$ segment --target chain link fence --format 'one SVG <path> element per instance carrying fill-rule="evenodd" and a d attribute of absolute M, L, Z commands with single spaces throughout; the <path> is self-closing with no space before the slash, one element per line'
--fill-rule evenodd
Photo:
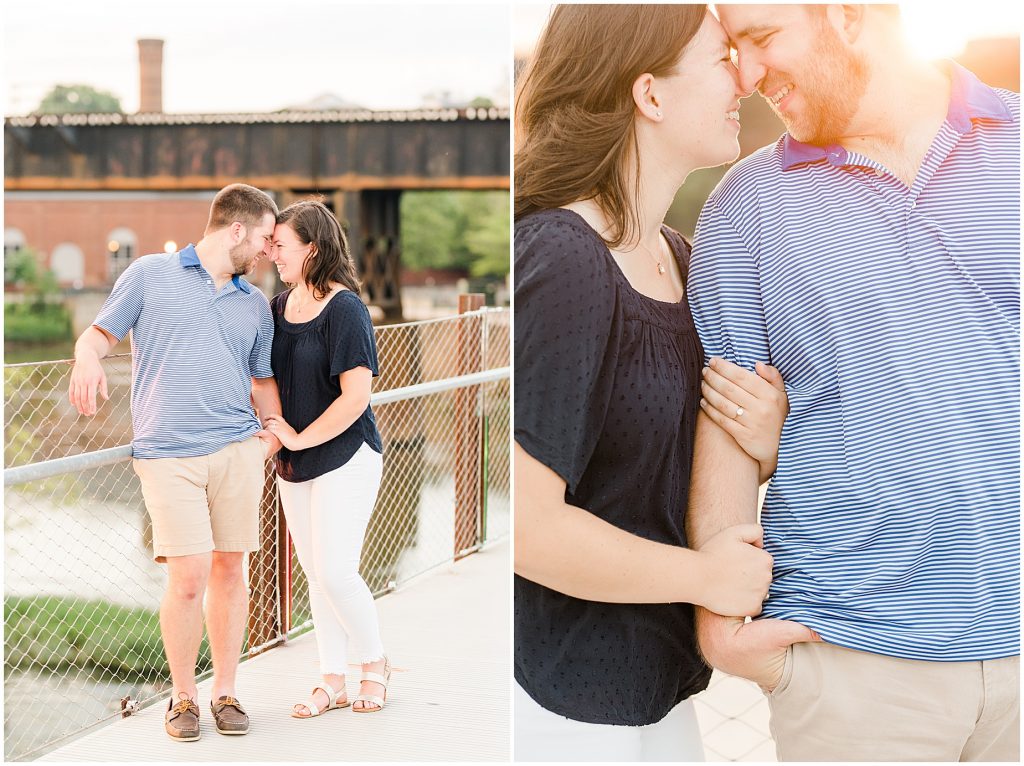
<path fill-rule="evenodd" d="M 93 418 L 79 417 L 66 398 L 71 361 L 5 366 L 5 760 L 28 760 L 98 724 L 157 700 L 169 690 L 169 676 L 160 638 L 158 608 L 166 583 L 165 569 L 151 560 L 152 530 L 129 458 L 131 359 L 126 354 L 104 360 L 110 398 Z M 418 575 L 508 534 L 510 529 L 509 424 L 510 312 L 506 309 L 482 309 L 456 317 L 377 328 L 380 371 L 371 400 L 384 443 L 384 478 L 363 549 L 361 572 L 377 596 Z M 260 512 L 262 548 L 249 556 L 250 614 L 244 659 L 311 628 L 306 583 L 289 542 L 269 470 Z M 202 678 L 210 674 L 210 653 L 204 638 L 197 667 Z"/>

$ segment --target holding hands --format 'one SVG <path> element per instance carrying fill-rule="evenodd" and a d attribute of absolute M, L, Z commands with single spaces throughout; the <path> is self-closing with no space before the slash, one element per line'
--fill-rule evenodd
<path fill-rule="evenodd" d="M 293 451 L 303 449 L 299 434 L 286 422 L 282 416 L 277 414 L 267 416 L 264 420 L 263 424 L 265 430 L 256 434 L 260 436 L 267 434 L 277 438 L 284 447 Z"/>

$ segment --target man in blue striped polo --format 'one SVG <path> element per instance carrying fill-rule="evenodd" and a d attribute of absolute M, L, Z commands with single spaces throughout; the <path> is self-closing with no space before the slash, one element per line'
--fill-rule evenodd
<path fill-rule="evenodd" d="M 758 682 L 768 695 L 773 733 L 781 760 L 1017 761 L 1019 757 L 1019 298 L 1019 95 L 988 87 L 958 65 L 916 62 L 903 45 L 898 11 L 893 6 L 722 6 L 717 8 L 736 48 L 742 86 L 758 90 L 787 125 L 787 134 L 730 169 L 706 203 L 698 225 L 687 291 L 706 354 L 752 367 L 760 360 L 778 367 L 785 379 L 791 410 L 782 435 L 777 468 L 761 510 L 766 549 L 774 556 L 774 578 L 761 619 L 749 623 L 704 612 L 698 618 L 701 647 L 712 665 Z M 725 526 L 755 519 L 758 467 L 707 415 L 699 419 L 691 500 L 691 540 L 694 547 Z M 740 423 L 750 398 L 736 385 L 727 398 Z"/>
<path fill-rule="evenodd" d="M 273 323 L 267 297 L 242 279 L 268 249 L 278 210 L 270 196 L 249 185 L 235 184 L 222 189 L 214 198 L 204 238 L 176 253 L 150 255 L 134 260 L 119 278 L 94 323 L 77 341 L 69 398 L 81 414 L 92 416 L 97 410 L 97 395 L 107 399 L 107 384 L 100 360 L 131 330 L 133 373 L 132 391 L 133 463 L 153 525 L 154 557 L 168 567 L 168 585 L 160 610 L 161 631 L 172 679 L 172 693 L 164 729 L 177 741 L 193 741 L 200 737 L 195 667 L 203 630 L 203 597 L 206 593 L 206 621 L 214 672 L 210 706 L 218 733 L 246 734 L 249 720 L 235 693 L 235 676 L 249 607 L 242 557 L 259 546 L 259 508 L 264 482 L 265 459 L 281 446 L 277 438 L 262 429 L 252 404 L 262 416 L 282 413 L 270 363 Z"/>

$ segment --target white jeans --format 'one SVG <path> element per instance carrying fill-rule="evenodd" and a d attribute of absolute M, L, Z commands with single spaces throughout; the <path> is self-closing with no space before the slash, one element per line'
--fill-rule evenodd
<path fill-rule="evenodd" d="M 358 572 L 360 555 L 368 522 L 374 507 L 381 480 L 383 464 L 381 456 L 364 443 L 346 465 L 309 481 L 293 483 L 278 478 L 278 487 L 284 512 L 297 555 L 308 582 L 310 604 L 317 637 L 321 674 L 344 675 L 348 664 L 350 642 L 354 645 L 353 656 L 356 663 L 363 664 L 381 659 L 384 655 L 376 609 L 370 590 Z"/>
<path fill-rule="evenodd" d="M 667 716 L 657 723 L 643 726 L 625 726 L 585 723 L 566 718 L 541 707 L 518 684 L 514 682 L 514 761 L 594 761 L 603 762 L 670 761 L 703 762 L 704 754 L 693 704 L 689 698 L 672 709 Z"/>

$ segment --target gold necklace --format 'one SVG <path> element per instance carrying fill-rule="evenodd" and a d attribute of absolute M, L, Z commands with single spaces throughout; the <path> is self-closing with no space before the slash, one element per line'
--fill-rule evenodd
<path fill-rule="evenodd" d="M 302 314 L 304 309 L 311 303 L 315 303 L 316 301 L 312 299 L 307 300 L 306 302 L 300 303 L 293 292 L 292 299 L 292 303 L 296 314 Z"/>
<path fill-rule="evenodd" d="M 662 260 L 657 256 L 638 239 L 638 245 L 654 259 L 659 275 L 660 276 L 664 276 L 667 272 L 666 268 Z M 662 239 L 659 232 L 659 250 L 663 250 L 662 244 Z"/>

